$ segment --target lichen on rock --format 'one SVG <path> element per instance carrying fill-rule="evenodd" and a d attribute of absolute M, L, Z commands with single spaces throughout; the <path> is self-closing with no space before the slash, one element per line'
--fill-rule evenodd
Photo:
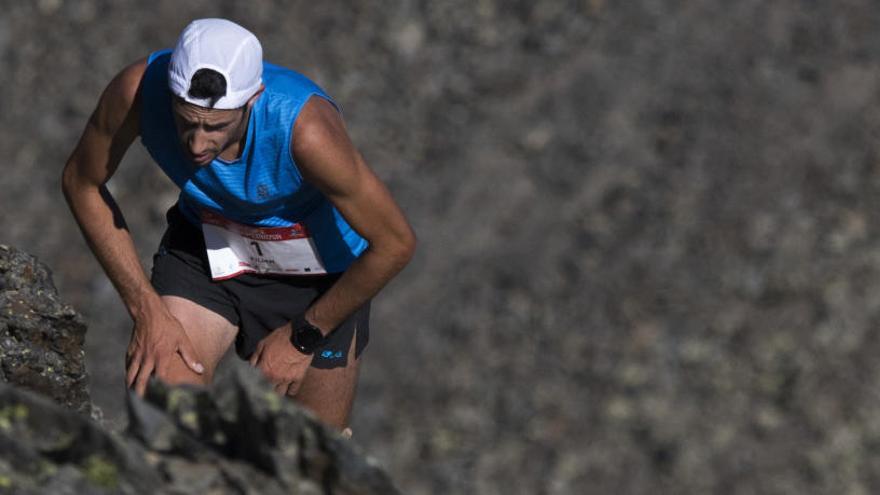
<path fill-rule="evenodd" d="M 93 412 L 88 391 L 83 348 L 86 326 L 81 316 L 71 307 L 61 301 L 48 268 L 31 255 L 9 246 L 0 245 L 0 379 L 20 387 L 40 393 L 71 409 L 85 413 Z"/>

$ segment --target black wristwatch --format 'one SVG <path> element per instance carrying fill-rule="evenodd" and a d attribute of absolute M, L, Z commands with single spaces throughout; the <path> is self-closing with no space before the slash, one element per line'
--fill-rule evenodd
<path fill-rule="evenodd" d="M 311 354 L 324 343 L 325 338 L 320 329 L 311 324 L 305 319 L 303 313 L 292 321 L 292 331 L 290 339 L 291 344 L 298 350 L 305 354 Z"/>

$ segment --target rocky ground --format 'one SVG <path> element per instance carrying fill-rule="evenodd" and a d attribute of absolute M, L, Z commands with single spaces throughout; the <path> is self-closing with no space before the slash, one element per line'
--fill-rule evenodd
<path fill-rule="evenodd" d="M 93 412 L 89 395 L 84 352 L 86 326 L 75 310 L 61 301 L 48 268 L 26 253 L 0 244 L 0 382 L 14 383 L 20 387 L 39 393 L 70 409 L 88 415 Z"/>
<path fill-rule="evenodd" d="M 0 493 L 69 495 L 136 494 L 289 494 L 392 495 L 399 493 L 386 474 L 349 441 L 328 429 L 288 401 L 281 400 L 255 370 L 243 370 L 220 379 L 211 391 L 182 388 L 166 389 L 159 381 L 151 384 L 144 401 L 133 395 L 128 398 L 129 426 L 125 433 L 107 431 L 97 422 L 23 389 L 0 382 Z"/>
<path fill-rule="evenodd" d="M 262 38 L 267 59 L 299 69 L 317 81 L 342 104 L 353 139 L 405 209 L 421 238 L 420 253 L 408 269 L 377 301 L 353 427 L 360 443 L 384 463 L 405 493 L 872 493 L 880 487 L 880 397 L 877 393 L 880 305 L 880 232 L 871 219 L 880 191 L 878 69 L 880 6 L 869 0 L 815 1 L 606 0 L 327 2 L 41 2 L 4 2 L 0 27 L 1 149 L 8 162 L 0 179 L 0 241 L 34 251 L 55 270 L 63 296 L 83 311 L 91 328 L 86 340 L 93 396 L 111 418 L 121 407 L 122 354 L 129 329 L 124 312 L 81 241 L 59 194 L 59 172 L 102 88 L 120 67 L 154 49 L 172 45 L 178 32 L 192 17 L 223 16 L 239 21 Z M 175 199 L 169 185 L 139 148 L 131 153 L 111 185 L 132 227 L 146 267 L 162 229 L 162 213 Z"/>

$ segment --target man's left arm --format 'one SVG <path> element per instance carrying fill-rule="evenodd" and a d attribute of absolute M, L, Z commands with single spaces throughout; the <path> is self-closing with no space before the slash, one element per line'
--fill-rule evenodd
<path fill-rule="evenodd" d="M 315 97 L 309 100 L 297 118 L 291 138 L 291 148 L 300 171 L 304 178 L 324 193 L 352 227 L 369 242 L 369 246 L 325 293 L 308 308 L 304 316 L 307 321 L 327 335 L 376 294 L 407 264 L 413 255 L 416 243 L 415 236 L 405 217 L 385 186 L 369 168 L 350 140 L 338 111 L 325 98 Z M 289 323 L 275 330 L 259 342 L 250 359 L 251 364 L 261 369 L 280 395 L 297 395 L 312 358 L 296 349 L 289 343 L 292 327 Z"/>
<path fill-rule="evenodd" d="M 320 97 L 312 97 L 302 109 L 294 127 L 291 144 L 296 162 L 304 178 L 322 192 L 356 231 L 369 242 L 369 247 L 350 266 L 329 290 L 324 293 L 306 312 L 305 319 L 326 335 L 343 322 L 362 305 L 378 293 L 412 258 L 416 244 L 415 235 L 401 210 L 385 186 L 368 166 L 349 138 L 340 114 L 329 101 Z"/>

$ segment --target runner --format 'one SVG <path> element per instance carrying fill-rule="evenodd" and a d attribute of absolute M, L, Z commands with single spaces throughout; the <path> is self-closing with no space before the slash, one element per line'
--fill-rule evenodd
<path fill-rule="evenodd" d="M 357 381 L 359 360 L 369 337 L 370 300 L 410 261 L 415 248 L 415 237 L 398 205 L 350 142 L 337 105 L 322 89 L 297 72 L 264 62 L 259 40 L 243 27 L 223 19 L 201 19 L 186 27 L 173 50 L 158 51 L 122 70 L 107 86 L 63 172 L 63 191 L 88 244 L 122 298 L 135 324 L 126 356 L 126 384 L 142 395 L 151 375 L 169 383 L 209 384 L 221 357 L 234 342 L 238 355 L 263 371 L 277 392 L 294 398 L 328 424 L 341 430 L 347 427 Z M 178 202 L 167 212 L 168 227 L 158 247 L 149 281 L 142 267 L 120 210 L 105 185 L 137 135 L 156 163 L 181 190 Z"/>

